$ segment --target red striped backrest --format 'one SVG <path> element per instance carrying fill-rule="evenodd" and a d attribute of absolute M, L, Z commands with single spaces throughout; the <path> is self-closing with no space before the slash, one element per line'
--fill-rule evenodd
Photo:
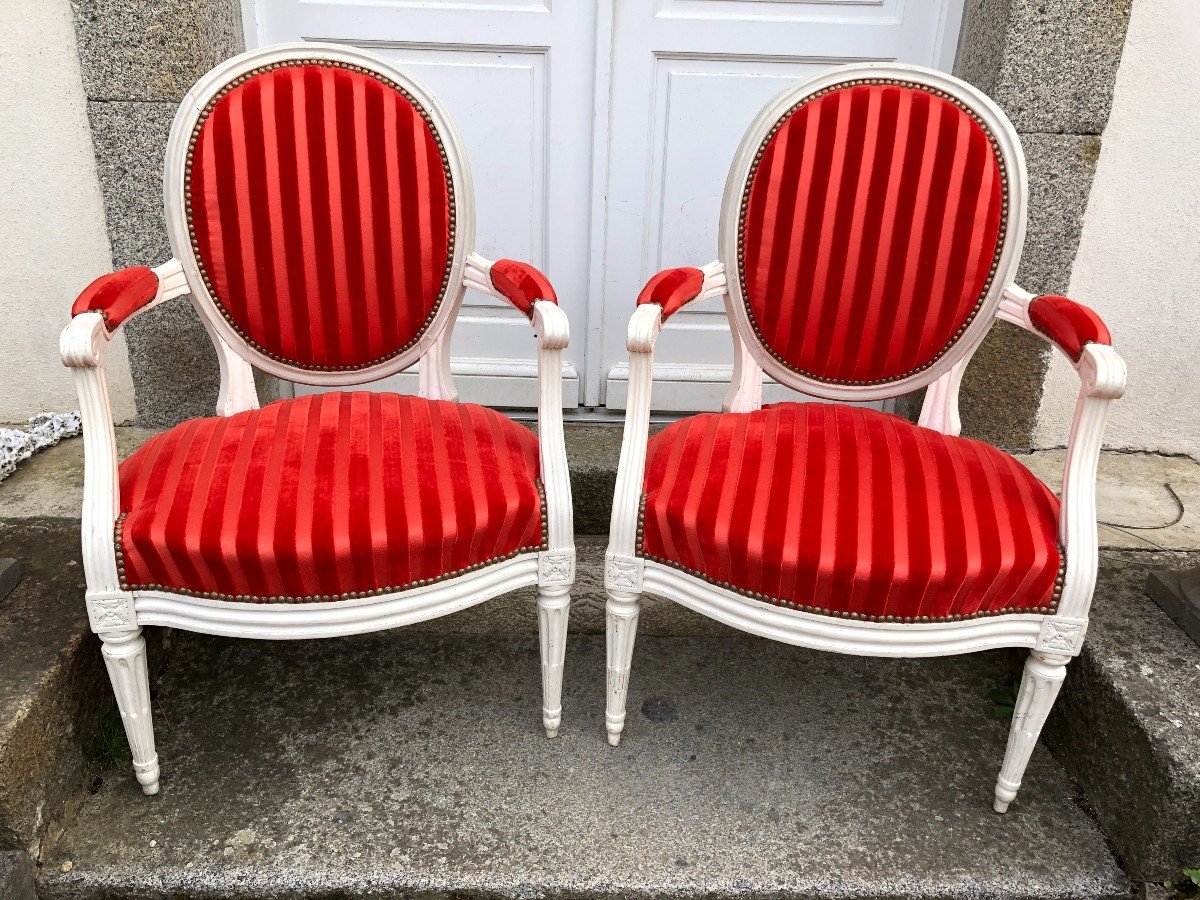
<path fill-rule="evenodd" d="M 1006 239 L 1008 181 L 998 143 L 981 116 L 952 94 L 911 80 L 851 77 L 810 93 L 785 110 L 759 143 L 739 200 L 737 262 L 741 299 L 754 336 L 781 367 L 801 378 L 834 385 L 879 385 L 911 378 L 932 366 L 956 344 L 987 301 Z"/>
<path fill-rule="evenodd" d="M 406 352 L 424 335 L 445 297 L 453 259 L 455 210 L 454 184 L 443 143 L 427 110 L 402 85 L 365 66 L 327 57 L 273 61 L 231 79 L 203 106 L 191 132 L 184 172 L 184 206 L 190 242 L 200 276 L 222 317 L 248 345 L 274 361 L 305 370 L 331 372 L 369 369 Z"/>

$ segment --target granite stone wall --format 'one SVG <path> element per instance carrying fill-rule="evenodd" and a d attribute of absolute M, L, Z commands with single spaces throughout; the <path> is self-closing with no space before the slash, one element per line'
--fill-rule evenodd
<path fill-rule="evenodd" d="M 241 14 L 239 0 L 72 0 L 89 119 L 115 266 L 156 265 L 171 257 L 163 210 L 163 169 L 167 136 L 178 102 L 198 78 L 217 63 L 243 50 Z M 130 322 L 125 328 L 139 422 L 148 425 L 170 425 L 189 417 L 214 414 L 219 378 L 216 354 L 191 304 L 184 300 L 166 304 Z M 259 384 L 264 400 L 273 396 L 274 386 L 269 380 Z"/>
<path fill-rule="evenodd" d="M 1029 177 L 1029 218 L 1025 247 L 1017 278 L 1021 285 L 1034 293 L 1066 292 L 1078 246 L 1086 203 L 1099 154 L 1100 136 L 1107 121 L 1129 18 L 1130 0 L 967 0 L 954 73 L 988 93 L 1012 119 L 1024 147 Z M 1002 321 L 996 325 L 968 368 L 960 397 L 964 434 L 1014 449 L 1030 448 L 1049 356 L 1046 343 Z"/>

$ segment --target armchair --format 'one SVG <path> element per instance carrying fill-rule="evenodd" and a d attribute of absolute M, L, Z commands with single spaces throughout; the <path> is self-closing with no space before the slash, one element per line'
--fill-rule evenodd
<path fill-rule="evenodd" d="M 1080 652 L 1097 570 L 1095 474 L 1108 405 L 1123 393 L 1126 370 L 1098 316 L 1064 297 L 1034 297 L 1012 283 L 1025 231 L 1026 183 L 1023 154 L 1012 124 L 986 96 L 958 79 L 914 66 L 862 64 L 835 69 L 787 90 L 758 114 L 742 141 L 728 176 L 720 222 L 719 260 L 698 268 L 671 269 L 649 279 L 629 324 L 630 387 L 606 563 L 608 656 L 606 728 L 611 745 L 621 739 L 641 592 L 652 592 L 744 631 L 795 645 L 853 654 L 919 658 L 1014 646 L 1031 650 L 993 803 L 997 812 L 1007 811 L 1071 659 Z M 997 317 L 1046 337 L 1072 360 L 1083 381 L 1070 437 L 1061 502 L 1014 457 L 983 443 L 959 437 L 958 389 L 965 366 Z M 733 337 L 735 369 L 723 413 L 687 417 L 648 439 L 654 341 L 668 317 L 694 301 L 723 294 Z M 876 410 L 829 403 L 760 404 L 763 371 L 788 387 L 828 401 L 881 400 L 928 386 L 919 425 Z"/>
<path fill-rule="evenodd" d="M 554 738 L 560 728 L 562 668 L 575 556 L 562 420 L 562 356 L 570 331 L 548 280 L 530 265 L 476 255 L 472 182 L 460 139 L 439 101 L 406 74 L 373 55 L 345 47 L 309 43 L 262 48 L 229 60 L 205 75 L 183 100 L 168 139 L 165 196 L 173 259 L 153 269 L 135 267 L 97 279 L 77 300 L 60 346 L 79 393 L 84 429 L 83 555 L 90 626 L 98 635 L 132 751 L 135 774 L 146 795 L 158 792 L 160 772 L 151 719 L 144 625 L 160 625 L 216 634 L 265 639 L 323 638 L 390 628 L 449 614 L 526 585 L 536 585 L 543 675 L 543 727 Z M 219 355 L 221 384 L 216 417 L 188 421 L 152 439 L 119 464 L 103 368 L 103 351 L 112 331 L 135 314 L 189 293 Z M 537 338 L 540 386 L 537 435 L 491 409 L 456 402 L 448 352 L 451 328 L 468 286 L 505 300 L 530 319 Z M 419 364 L 419 396 L 334 390 L 258 408 L 253 367 L 293 381 L 330 387 L 364 384 L 400 371 Z"/>

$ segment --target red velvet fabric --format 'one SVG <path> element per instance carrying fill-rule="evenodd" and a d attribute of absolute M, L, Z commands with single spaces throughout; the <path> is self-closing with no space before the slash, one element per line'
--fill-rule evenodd
<path fill-rule="evenodd" d="M 650 278 L 637 298 L 637 305 L 656 303 L 662 307 L 662 320 L 664 321 L 700 294 L 703 286 L 704 274 L 701 270 L 689 267 L 680 267 L 662 271 Z"/>
<path fill-rule="evenodd" d="M 800 104 L 769 139 L 751 176 L 742 209 L 745 240 L 738 258 L 749 315 L 763 343 L 784 365 L 811 378 L 837 383 L 876 383 L 903 378 L 927 366 L 941 356 L 973 318 L 991 280 L 991 267 L 1001 248 L 1004 195 L 1000 162 L 984 128 L 956 104 L 916 86 L 859 85 L 840 88 Z"/>
<path fill-rule="evenodd" d="M 843 617 L 905 621 L 970 617 L 1053 607 L 1061 558 L 1057 543 L 1058 500 L 1016 459 L 982 442 L 941 435 L 888 414 L 848 406 L 802 403 L 773 406 L 749 414 L 704 414 L 673 423 L 649 441 L 641 554 L 775 604 Z"/>
<path fill-rule="evenodd" d="M 490 271 L 490 276 L 493 286 L 520 311 L 527 316 L 532 317 L 532 303 L 537 300 L 544 300 L 557 304 L 556 294 L 547 277 L 532 265 L 508 259 L 500 259 L 493 264 Z"/>
<path fill-rule="evenodd" d="M 105 320 L 107 329 L 111 331 L 155 298 L 159 285 L 158 276 L 148 267 L 133 267 L 104 275 L 90 283 L 75 301 L 72 307 L 72 316 L 91 311 L 99 311 Z"/>
<path fill-rule="evenodd" d="M 1029 318 L 1035 328 L 1058 346 L 1074 361 L 1078 361 L 1086 344 L 1095 343 L 1111 346 L 1112 341 L 1110 333 L 1099 315 L 1085 306 L 1060 295 L 1043 295 L 1034 299 L 1029 305 Z"/>
<path fill-rule="evenodd" d="M 374 392 L 333 392 L 284 401 L 230 417 L 190 420 L 150 440 L 120 466 L 121 514 L 117 537 L 123 585 L 135 589 L 153 585 L 212 597 L 255 601 L 324 600 L 403 589 L 522 551 L 535 551 L 543 544 L 537 437 L 527 429 L 484 407 Z"/>
<path fill-rule="evenodd" d="M 231 324 L 255 347 L 270 356 L 304 368 L 327 370 L 364 368 L 396 355 L 420 337 L 442 296 L 451 261 L 450 188 L 436 137 L 416 106 L 398 90 L 372 76 L 330 64 L 295 64 L 259 73 L 224 94 L 197 127 L 186 197 L 194 248 L 214 299 Z"/>

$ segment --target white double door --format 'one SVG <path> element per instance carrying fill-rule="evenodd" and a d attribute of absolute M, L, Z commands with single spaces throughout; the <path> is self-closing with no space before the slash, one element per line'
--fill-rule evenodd
<path fill-rule="evenodd" d="M 963 0 L 244 0 L 248 46 L 299 40 L 339 41 L 369 49 L 401 65 L 440 96 L 463 136 L 475 181 L 479 253 L 529 261 L 549 274 L 573 328 L 566 360 L 565 406 L 623 408 L 626 394 L 625 328 L 638 292 L 648 275 L 668 266 L 703 264 L 715 258 L 719 207 L 728 166 L 744 130 L 761 106 L 790 83 L 835 64 L 864 60 L 894 60 L 950 69 Z M 495 406 L 528 407 L 535 405 L 535 349 L 528 322 L 505 306 L 472 292 L 454 331 L 452 364 L 462 398 Z M 656 408 L 691 411 L 718 408 L 730 374 L 732 348 L 720 301 L 710 301 L 673 318 L 656 351 Z M 411 391 L 416 377 L 407 373 L 379 384 Z"/>

